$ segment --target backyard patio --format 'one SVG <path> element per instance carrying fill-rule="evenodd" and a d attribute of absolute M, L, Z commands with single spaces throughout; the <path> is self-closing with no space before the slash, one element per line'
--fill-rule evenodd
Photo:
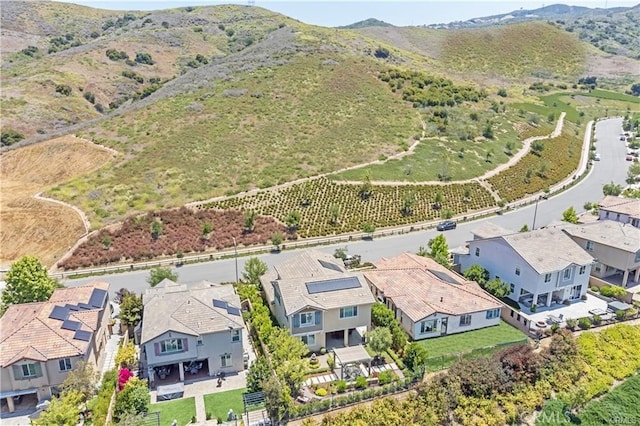
<path fill-rule="evenodd" d="M 577 319 L 587 317 L 591 317 L 594 315 L 605 315 L 607 311 L 607 302 L 593 295 L 587 294 L 586 300 L 578 300 L 574 301 L 569 305 L 553 305 L 550 307 L 538 306 L 536 312 L 531 312 L 530 308 L 523 307 L 521 314 L 530 321 L 530 328 L 533 330 L 544 330 L 554 323 L 562 326 L 566 325 L 566 319 Z"/>

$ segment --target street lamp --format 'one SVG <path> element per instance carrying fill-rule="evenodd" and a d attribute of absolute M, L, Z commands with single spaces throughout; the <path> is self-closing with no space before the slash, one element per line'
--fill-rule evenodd
<path fill-rule="evenodd" d="M 232 237 L 234 245 L 235 261 L 235 282 L 238 283 L 238 258 L 237 245 L 236 238 L 234 237 Z"/>
<path fill-rule="evenodd" d="M 538 203 L 540 199 L 540 197 L 537 197 L 536 200 L 534 212 L 533 222 L 532 226 L 532 230 L 535 230 L 535 225 L 537 213 L 538 205 Z"/>

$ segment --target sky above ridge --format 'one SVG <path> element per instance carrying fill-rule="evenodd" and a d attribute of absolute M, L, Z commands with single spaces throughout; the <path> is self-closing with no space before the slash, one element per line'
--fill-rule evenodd
<path fill-rule="evenodd" d="M 327 1 L 298 0 L 294 1 L 268 1 L 254 0 L 252 4 L 280 13 L 309 24 L 331 27 L 346 25 L 369 18 L 375 18 L 399 26 L 436 24 L 467 20 L 473 18 L 506 13 L 520 9 L 534 9 L 558 3 L 595 8 L 628 7 L 636 5 L 637 1 L 619 1 L 601 0 L 547 2 L 527 0 L 515 1 L 453 0 L 446 1 L 426 0 L 404 1 L 366 1 L 362 0 L 348 1 L 331 0 Z M 239 1 L 192 0 L 62 0 L 62 1 L 104 9 L 117 10 L 151 10 L 193 6 L 228 4 L 249 4 L 249 0 Z"/>

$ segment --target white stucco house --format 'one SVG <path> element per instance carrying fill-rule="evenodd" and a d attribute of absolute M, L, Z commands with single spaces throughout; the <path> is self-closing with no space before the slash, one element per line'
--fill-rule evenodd
<path fill-rule="evenodd" d="M 600 220 L 609 220 L 631 225 L 636 228 L 640 228 L 640 199 L 619 197 L 615 196 L 606 196 L 600 201 L 598 213 Z"/>
<path fill-rule="evenodd" d="M 458 250 L 454 255 L 454 263 L 459 264 L 462 272 L 476 263 L 488 270 L 491 278 L 497 277 L 510 285 L 510 292 L 507 297 L 528 307 L 533 305 L 550 307 L 568 301 L 580 299 L 587 292 L 590 272 L 595 258 L 574 241 L 560 228 L 548 228 L 525 232 L 512 232 L 499 227 L 489 225 L 474 233 L 475 239 L 468 242 L 464 250 Z"/>
<path fill-rule="evenodd" d="M 183 382 L 195 376 L 214 376 L 220 373 L 232 373 L 244 370 L 243 351 L 243 334 L 244 324 L 240 309 L 240 300 L 231 285 L 219 285 L 204 281 L 197 285 L 188 287 L 166 279 L 155 287 L 147 290 L 143 297 L 144 308 L 140 339 L 142 361 L 151 385 L 168 382 L 172 383 Z"/>
<path fill-rule="evenodd" d="M 430 259 L 410 253 L 404 253 L 392 258 L 383 258 L 373 263 L 377 269 L 364 272 L 364 276 L 376 298 L 394 312 L 396 318 L 412 339 L 418 340 L 474 330 L 499 324 L 503 305 L 500 301 L 483 290 L 477 283 L 470 281 Z"/>

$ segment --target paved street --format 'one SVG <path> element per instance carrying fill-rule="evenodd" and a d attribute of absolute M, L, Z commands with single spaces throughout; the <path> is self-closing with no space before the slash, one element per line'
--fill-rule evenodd
<path fill-rule="evenodd" d="M 568 190 L 547 200 L 542 200 L 537 204 L 536 228 L 561 219 L 563 211 L 572 205 L 579 212 L 584 211 L 583 206 L 586 201 L 597 202 L 603 197 L 601 187 L 606 183 L 612 182 L 624 185 L 627 170 L 630 163 L 625 161 L 626 145 L 618 139 L 621 132 L 622 118 L 614 118 L 599 122 L 596 127 L 597 151 L 601 156 L 601 161 L 596 162 L 590 174 L 580 183 Z M 322 251 L 332 254 L 337 247 L 347 247 L 349 254 L 361 254 L 363 262 L 372 261 L 384 256 L 393 256 L 405 251 L 416 252 L 420 246 L 426 246 L 428 241 L 439 233 L 434 230 L 415 232 L 366 241 L 362 240 L 318 247 Z M 525 224 L 532 226 L 535 204 L 500 215 L 458 225 L 457 229 L 444 232 L 451 248 L 459 246 L 472 237 L 470 231 L 479 225 L 481 220 L 488 220 L 507 228 L 518 230 Z M 235 281 L 235 263 L 234 258 L 212 262 L 187 265 L 173 270 L 178 273 L 180 282 L 192 283 L 204 280 L 215 282 Z M 149 286 L 146 282 L 148 271 L 136 271 L 132 272 L 63 281 L 66 286 L 77 286 L 93 280 L 103 280 L 110 283 L 112 294 L 123 286 L 139 293 Z M 263 254 L 258 257 L 270 266 L 293 255 L 296 251 L 284 251 L 280 253 Z M 238 258 L 238 269 L 242 272 L 246 258 Z"/>

